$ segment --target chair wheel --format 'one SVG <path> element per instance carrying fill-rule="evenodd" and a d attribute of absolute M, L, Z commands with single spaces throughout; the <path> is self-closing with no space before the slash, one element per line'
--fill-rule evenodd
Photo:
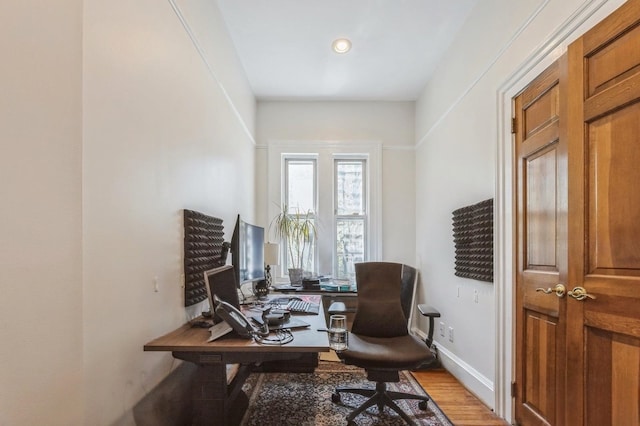
<path fill-rule="evenodd" d="M 332 392 L 331 398 L 332 402 L 336 403 L 340 403 L 341 401 L 341 396 L 338 392 L 334 392 L 333 394 Z"/>
<path fill-rule="evenodd" d="M 427 401 L 420 401 L 418 404 L 419 409 L 425 411 L 426 409 L 427 411 L 428 405 Z"/>

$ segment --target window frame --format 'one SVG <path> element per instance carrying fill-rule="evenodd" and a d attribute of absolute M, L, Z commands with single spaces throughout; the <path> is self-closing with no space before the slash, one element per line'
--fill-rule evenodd
<path fill-rule="evenodd" d="M 287 154 L 282 157 L 282 171 L 281 176 L 285 176 L 282 180 L 282 201 L 281 206 L 287 204 L 287 212 L 289 215 L 291 211 L 299 206 L 292 206 L 286 203 L 289 201 L 289 164 L 293 162 L 300 162 L 307 161 L 313 163 L 313 181 L 312 185 L 313 189 L 312 201 L 313 207 L 313 213 L 312 215 L 315 225 L 318 221 L 318 156 L 311 154 Z M 281 272 L 281 276 L 288 276 L 288 251 L 285 243 L 280 242 L 280 246 Z M 312 262 L 314 269 L 318 264 L 318 251 L 315 247 L 316 243 L 315 238 L 312 238 L 310 245 L 313 250 Z M 301 211 L 301 213 L 306 213 L 306 211 Z"/>
<path fill-rule="evenodd" d="M 369 215 L 368 226 L 368 239 L 366 248 L 370 261 L 380 260 L 382 251 L 382 207 L 381 203 L 382 183 L 382 143 L 374 141 L 331 141 L 293 140 L 275 141 L 267 143 L 267 197 L 266 204 L 268 223 L 279 213 L 284 197 L 284 186 L 283 171 L 285 158 L 317 156 L 317 169 L 318 189 L 315 195 L 317 204 L 318 236 L 314 255 L 318 274 L 334 274 L 336 270 L 334 248 L 336 244 L 336 236 L 327 236 L 335 230 L 334 213 L 334 158 L 367 158 L 366 174 L 368 186 L 367 211 Z M 274 268 L 276 281 L 285 282 L 286 278 L 281 264 Z M 331 186 L 322 190 L 323 182 L 327 183 Z M 273 234 L 269 232 L 269 237 L 273 242 Z"/>
<path fill-rule="evenodd" d="M 363 247 L 363 256 L 364 260 L 368 260 L 370 247 L 368 241 L 370 240 L 369 231 L 369 200 L 370 196 L 369 191 L 368 156 L 355 154 L 334 154 L 333 159 L 333 167 L 334 171 L 333 182 L 333 222 L 332 226 L 333 240 L 333 253 L 332 257 L 333 267 L 333 276 L 339 278 L 345 278 L 338 276 L 338 240 L 337 236 L 338 230 L 338 222 L 342 220 L 354 220 L 358 219 L 363 221 L 363 236 L 364 240 Z M 360 163 L 362 167 L 362 184 L 361 193 L 363 206 L 360 213 L 344 214 L 338 213 L 338 164 L 341 163 Z"/>
<path fill-rule="evenodd" d="M 283 158 L 283 172 L 284 177 L 283 184 L 283 203 L 289 202 L 289 170 L 288 165 L 293 162 L 297 162 L 308 161 L 313 163 L 313 197 L 312 195 L 313 210 L 314 218 L 317 214 L 318 208 L 318 200 L 317 196 L 318 190 L 318 166 L 317 168 L 318 158 L 314 155 L 303 155 L 298 154 L 294 155 L 288 155 Z M 292 206 L 287 203 L 288 209 L 299 207 L 297 206 Z"/>

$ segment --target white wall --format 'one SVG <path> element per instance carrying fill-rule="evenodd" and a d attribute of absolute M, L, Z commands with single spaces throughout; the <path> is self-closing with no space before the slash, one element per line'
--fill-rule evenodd
<path fill-rule="evenodd" d="M 81 171 L 81 132 L 82 0 L 47 2 L 28 1 L 0 3 L 0 51 L 4 52 L 0 69 L 0 211 L 0 355 L 0 425 L 29 425 L 36 424 L 69 425 L 82 423 L 82 332 Z"/>
<path fill-rule="evenodd" d="M 0 7 L 0 45 L 5 55 L 1 69 L 0 123 L 2 142 L 0 178 L 0 316 L 0 425 L 90 425 L 134 424 L 130 408 L 180 363 L 168 353 L 144 353 L 144 343 L 180 325 L 203 307 L 185 310 L 182 285 L 182 208 L 194 209 L 224 218 L 228 238 L 238 212 L 251 218 L 255 213 L 255 145 L 253 139 L 255 102 L 214 3 L 205 0 L 155 1 L 65 1 L 46 3 L 28 1 L 3 3 Z M 156 276 L 159 291 L 153 291 Z"/>
<path fill-rule="evenodd" d="M 230 239 L 237 213 L 254 216 L 254 190 L 255 149 L 251 134 L 255 112 L 255 102 L 214 3 L 203 0 L 182 0 L 174 4 L 150 0 L 105 2 L 85 0 L 84 73 L 83 234 L 84 238 L 84 340 L 86 421 L 92 424 L 133 423 L 130 408 L 177 364 L 169 353 L 143 353 L 144 343 L 184 323 L 190 314 L 197 315 L 202 308 L 185 312 L 182 284 L 182 209 L 187 208 L 218 216 L 224 220 L 226 238 Z M 159 291 L 153 291 L 156 278 Z"/>
<path fill-rule="evenodd" d="M 511 352 L 511 324 L 511 258 L 499 259 L 496 254 L 511 248 L 495 247 L 496 272 L 505 271 L 492 284 L 454 277 L 454 250 L 451 227 L 451 212 L 457 208 L 493 197 L 499 201 L 507 216 L 511 215 L 511 193 L 498 178 L 510 168 L 510 155 L 504 156 L 505 148 L 498 149 L 498 140 L 510 145 L 509 130 L 497 127 L 510 121 L 497 114 L 502 107 L 509 114 L 511 95 L 503 101 L 499 98 L 508 90 L 513 95 L 565 50 L 568 40 L 574 39 L 590 25 L 596 16 L 602 17 L 620 1 L 544 0 L 480 0 L 444 59 L 424 90 L 416 105 L 417 237 L 418 266 L 422 272 L 422 291 L 441 312 L 445 328 L 454 327 L 454 343 L 436 333 L 436 339 L 444 365 L 491 407 L 495 407 L 496 364 L 510 375 L 511 353 L 496 353 L 496 341 L 498 337 L 506 341 L 502 351 Z M 510 400 L 506 390 L 501 389 L 499 413 L 508 417 Z M 496 216 L 498 232 L 510 233 L 509 218 Z M 502 335 L 497 336 L 496 312 L 500 308 L 507 312 L 501 316 Z M 500 377 L 505 389 L 511 377 Z M 504 300 L 504 306 L 496 306 L 495 300 Z M 421 320 L 421 329 L 427 329 L 426 321 Z M 474 302 L 474 292 L 478 292 L 478 303 Z M 496 195 L 496 186 L 502 191 Z"/>
<path fill-rule="evenodd" d="M 256 127 L 258 176 L 267 176 L 267 145 L 271 142 L 285 141 L 378 142 L 382 143 L 382 260 L 414 264 L 415 259 L 414 223 L 415 219 L 414 178 L 414 102 L 304 102 L 282 101 L 258 101 Z M 261 179 L 257 184 L 257 196 L 258 216 L 262 223 L 269 224 L 271 218 L 267 217 L 267 179 Z"/>

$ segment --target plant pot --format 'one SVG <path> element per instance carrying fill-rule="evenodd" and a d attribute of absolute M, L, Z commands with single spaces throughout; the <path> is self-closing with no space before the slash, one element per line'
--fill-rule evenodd
<path fill-rule="evenodd" d="M 303 272 L 303 268 L 288 268 L 289 274 L 290 285 L 302 285 Z"/>

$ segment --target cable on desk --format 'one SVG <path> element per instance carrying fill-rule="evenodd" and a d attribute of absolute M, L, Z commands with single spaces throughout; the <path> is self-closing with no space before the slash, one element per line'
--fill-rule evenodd
<path fill-rule="evenodd" d="M 254 336 L 256 342 L 260 344 L 269 345 L 283 345 L 291 342 L 295 339 L 290 329 L 278 329 L 273 332 L 275 332 L 275 336 Z"/>

